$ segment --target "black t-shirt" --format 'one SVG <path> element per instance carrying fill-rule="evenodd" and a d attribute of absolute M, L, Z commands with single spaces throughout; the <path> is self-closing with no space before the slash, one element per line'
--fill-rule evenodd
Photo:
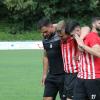
<path fill-rule="evenodd" d="M 57 34 L 58 33 L 52 33 L 52 35 L 48 38 L 43 40 L 43 45 L 45 50 L 46 50 L 49 63 L 49 73 L 54 74 L 60 74 L 64 73 L 64 70 L 62 57 L 60 44 L 60 40 Z"/>

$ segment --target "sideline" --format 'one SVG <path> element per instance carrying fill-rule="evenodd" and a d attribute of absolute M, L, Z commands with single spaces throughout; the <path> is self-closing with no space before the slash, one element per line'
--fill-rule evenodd
<path fill-rule="evenodd" d="M 43 49 L 42 41 L 8 41 L 10 42 L 6 41 L 2 41 L 4 42 L 0 42 L 0 50 L 15 50 L 28 49 Z"/>

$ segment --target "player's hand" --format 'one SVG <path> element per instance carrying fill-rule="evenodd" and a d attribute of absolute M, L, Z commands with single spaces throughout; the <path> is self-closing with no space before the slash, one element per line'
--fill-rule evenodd
<path fill-rule="evenodd" d="M 82 39 L 76 34 L 75 33 L 74 37 L 77 42 L 77 43 L 81 49 L 84 45 L 84 43 Z"/>
<path fill-rule="evenodd" d="M 45 82 L 47 75 L 43 75 L 42 77 L 42 81 L 41 82 L 43 87 L 45 84 Z"/>

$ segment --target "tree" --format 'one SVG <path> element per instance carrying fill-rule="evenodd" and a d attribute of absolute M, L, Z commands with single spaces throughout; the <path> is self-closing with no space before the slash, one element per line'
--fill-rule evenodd
<path fill-rule="evenodd" d="M 9 18 L 11 19 L 12 27 L 13 25 L 11 33 L 12 32 L 14 34 L 18 32 L 20 32 L 24 30 L 28 30 L 27 29 L 29 30 L 30 27 L 32 27 L 32 23 L 34 23 L 32 21 L 34 17 L 33 16 L 35 13 L 35 11 L 37 7 L 37 2 L 35 2 L 32 0 L 4 0 L 4 4 L 5 4 L 9 11 Z"/>
<path fill-rule="evenodd" d="M 5 6 L 8 10 L 9 15 L 9 19 L 11 19 L 12 26 L 12 33 L 15 33 L 20 32 L 24 30 L 28 30 L 32 29 L 32 25 L 36 22 L 42 17 L 45 16 L 51 19 L 53 20 L 51 21 L 59 21 L 60 19 L 69 18 L 69 17 L 82 20 L 86 22 L 87 23 L 91 16 L 99 16 L 100 14 L 100 1 L 98 0 L 4 0 L 2 1 Z"/>

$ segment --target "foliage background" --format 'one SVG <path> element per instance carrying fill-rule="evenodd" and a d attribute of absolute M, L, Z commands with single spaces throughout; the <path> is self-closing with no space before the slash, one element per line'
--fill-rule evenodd
<path fill-rule="evenodd" d="M 3 26 L 6 28 L 7 25 L 7 28 L 8 28 L 6 33 L 10 33 L 14 35 L 18 34 L 22 34 L 29 33 L 35 34 L 37 30 L 37 23 L 39 19 L 45 16 L 49 18 L 54 23 L 55 23 L 60 20 L 69 18 L 73 18 L 76 19 L 81 22 L 82 26 L 84 24 L 89 24 L 91 17 L 96 16 L 100 16 L 100 1 L 98 0 L 0 0 L 0 16 L 1 28 L 2 26 L 2 22 L 8 24 Z M 34 31 L 35 29 L 35 33 Z M 39 37 L 40 39 L 40 36 Z"/>

